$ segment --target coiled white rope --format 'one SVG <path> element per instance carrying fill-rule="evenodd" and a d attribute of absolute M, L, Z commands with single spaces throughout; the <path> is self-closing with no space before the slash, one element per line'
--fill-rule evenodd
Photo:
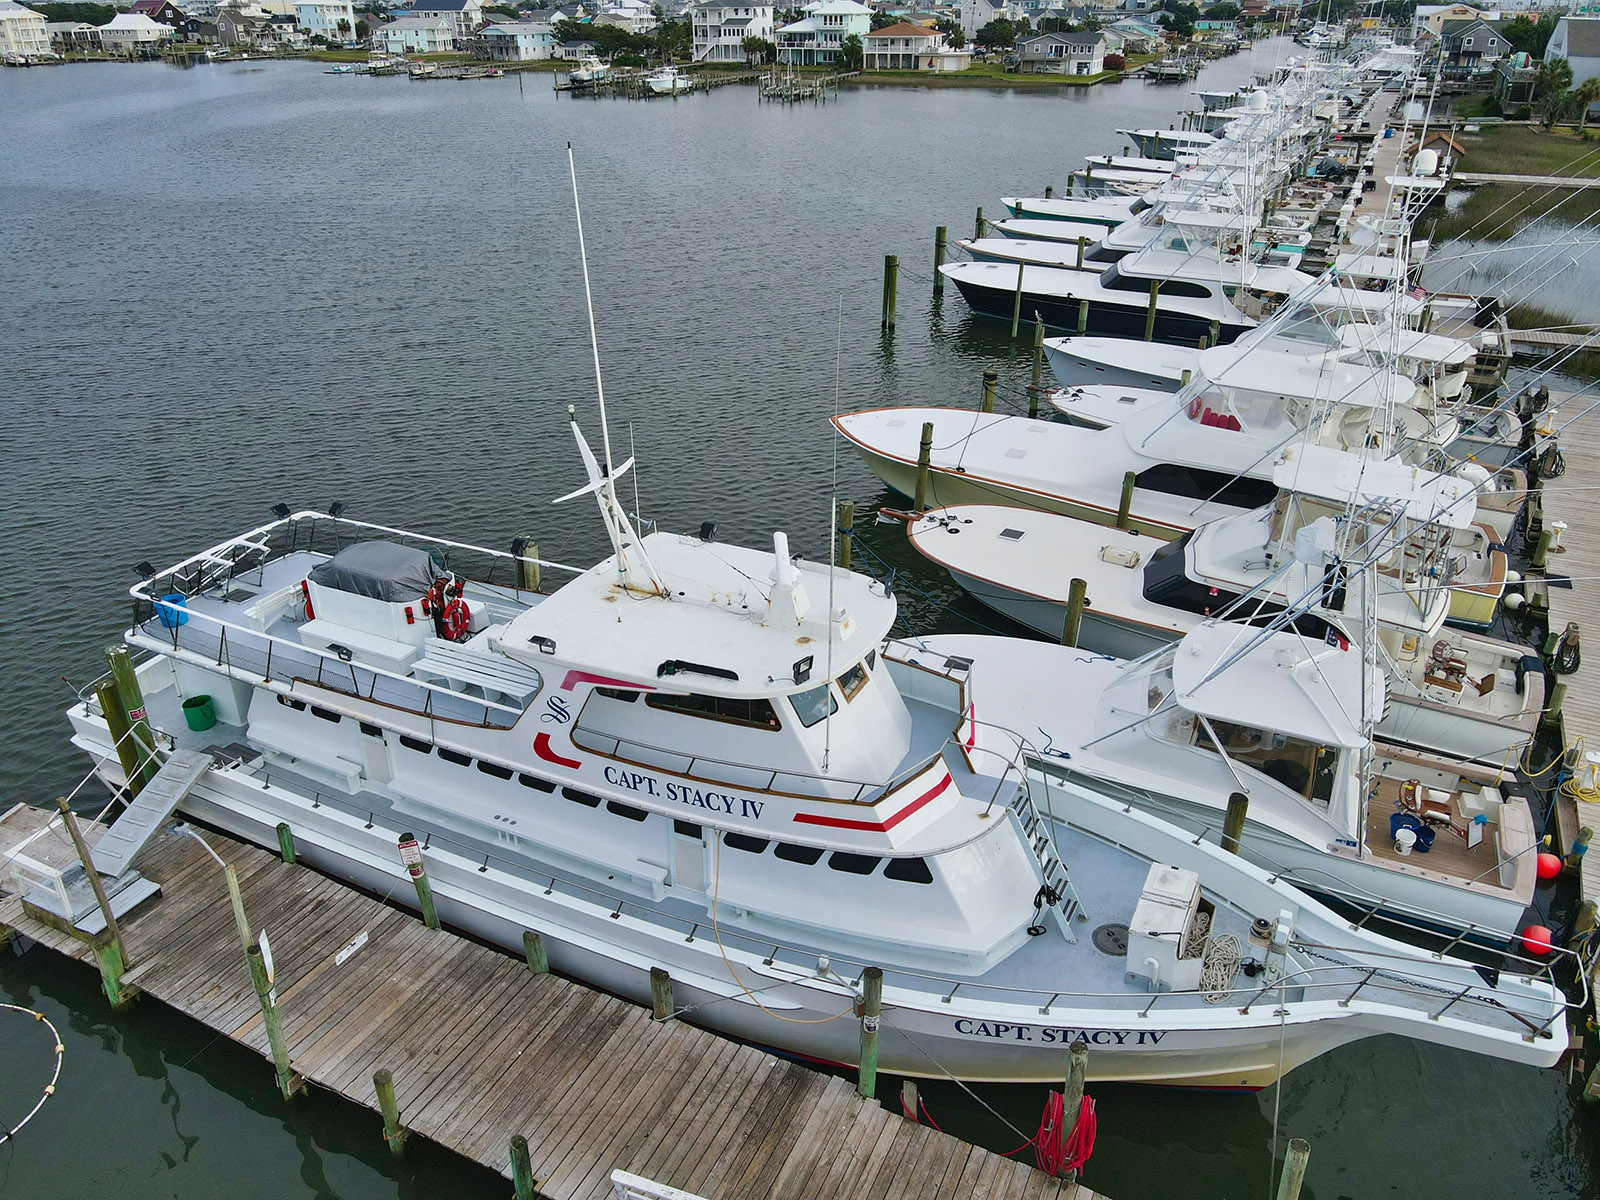
<path fill-rule="evenodd" d="M 1203 998 L 1207 1003 L 1216 1004 L 1227 1000 L 1231 993 L 1233 980 L 1242 963 L 1242 944 L 1234 934 L 1210 938 L 1207 944 L 1199 985 Z"/>
<path fill-rule="evenodd" d="M 42 1095 L 29 1112 L 12 1128 L 0 1136 L 0 1144 L 10 1140 L 38 1113 L 45 1103 L 55 1092 L 64 1056 L 64 1046 L 54 1025 L 40 1012 L 8 1003 L 0 1003 L 0 1009 L 8 1010 L 29 1015 L 48 1029 L 53 1040 L 55 1059 L 54 1069 L 49 1083 L 44 1087 Z"/>

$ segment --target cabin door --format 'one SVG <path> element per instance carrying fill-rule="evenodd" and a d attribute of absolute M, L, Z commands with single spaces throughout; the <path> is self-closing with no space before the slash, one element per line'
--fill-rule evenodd
<path fill-rule="evenodd" d="M 361 722 L 362 774 L 372 783 L 385 784 L 391 782 L 392 776 L 388 747 L 381 728 Z"/>
<path fill-rule="evenodd" d="M 672 844 L 673 884 L 678 887 L 703 892 L 706 887 L 705 849 L 703 840 L 702 827 L 697 824 L 674 819 L 673 824 Z"/>

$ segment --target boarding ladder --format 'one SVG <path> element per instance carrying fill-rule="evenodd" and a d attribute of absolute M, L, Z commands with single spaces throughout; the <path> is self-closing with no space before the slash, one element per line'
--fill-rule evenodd
<path fill-rule="evenodd" d="M 182 800 L 190 793 L 213 762 L 210 755 L 192 750 L 175 750 L 122 814 L 104 833 L 92 852 L 95 868 L 101 875 L 116 878 L 128 870 L 134 858 Z"/>
<path fill-rule="evenodd" d="M 1034 804 L 1025 777 L 1011 806 L 1029 846 L 1041 869 L 1044 885 L 1059 899 L 1048 907 L 1063 935 L 1071 942 L 1078 941 L 1072 926 L 1074 919 L 1086 911 L 1071 883 L 1067 869 L 1057 853 L 1049 822 L 1042 817 Z M 1041 916 L 1045 906 L 1041 905 Z"/>

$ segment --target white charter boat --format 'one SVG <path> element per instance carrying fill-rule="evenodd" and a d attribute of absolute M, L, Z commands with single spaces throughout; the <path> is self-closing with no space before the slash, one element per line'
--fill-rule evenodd
<path fill-rule="evenodd" d="M 658 95 L 675 95 L 688 92 L 693 84 L 689 76 L 679 70 L 675 65 L 669 64 L 648 75 L 645 81 L 647 86 L 652 93 Z"/>
<path fill-rule="evenodd" d="M 609 76 L 609 65 L 592 54 L 583 57 L 577 67 L 570 71 L 568 76 L 569 82 L 575 85 L 589 86 L 603 81 Z"/>

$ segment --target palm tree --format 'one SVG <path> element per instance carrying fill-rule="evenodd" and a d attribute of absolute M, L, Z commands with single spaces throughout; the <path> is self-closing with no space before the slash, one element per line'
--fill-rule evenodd
<path fill-rule="evenodd" d="M 1600 101 L 1600 77 L 1592 77 L 1583 81 L 1572 93 L 1572 99 L 1577 107 L 1578 131 L 1581 136 L 1584 132 L 1590 106 Z"/>
<path fill-rule="evenodd" d="M 1555 55 L 1542 62 L 1536 81 L 1537 110 L 1547 132 L 1565 116 L 1570 106 L 1568 91 L 1572 84 L 1573 76 L 1571 66 L 1565 58 Z"/>

